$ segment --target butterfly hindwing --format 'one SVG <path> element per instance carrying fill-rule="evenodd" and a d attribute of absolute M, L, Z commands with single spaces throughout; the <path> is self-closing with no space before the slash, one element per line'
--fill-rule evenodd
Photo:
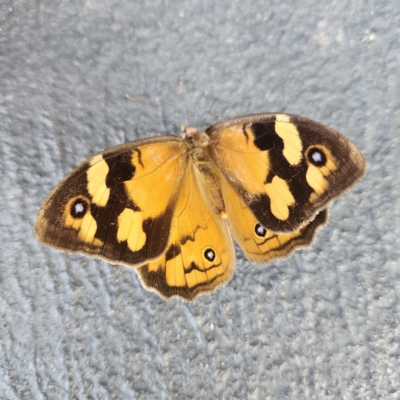
<path fill-rule="evenodd" d="M 192 300 L 200 293 L 214 290 L 218 286 L 227 282 L 232 276 L 235 259 L 234 250 L 226 219 L 222 218 L 209 200 L 205 196 L 209 182 L 197 171 L 193 165 L 189 165 L 185 174 L 173 216 L 170 236 L 166 252 L 159 258 L 137 269 L 145 285 L 149 288 L 157 291 L 166 297 L 179 296 L 187 300 Z"/>
<path fill-rule="evenodd" d="M 220 183 L 229 223 L 233 236 L 249 260 L 260 263 L 266 263 L 275 258 L 280 258 L 285 257 L 292 253 L 296 248 L 310 245 L 314 238 L 317 229 L 327 222 L 328 211 L 325 209 L 319 212 L 313 220 L 299 230 L 292 232 L 276 234 L 266 229 L 255 217 L 249 208 L 231 184 L 230 184 L 220 172 Z"/>
<path fill-rule="evenodd" d="M 164 251 L 169 237 L 171 221 L 182 178 L 187 162 L 182 140 L 174 137 L 165 137 L 134 142 L 115 147 L 94 156 L 82 164 L 62 181 L 44 203 L 37 219 L 35 230 L 41 241 L 59 249 L 75 252 L 83 252 L 102 257 L 112 262 L 130 265 L 136 265 L 157 257 Z"/>
<path fill-rule="evenodd" d="M 224 122 L 209 128 L 206 132 L 211 139 L 210 154 L 227 179 L 242 198 L 258 221 L 269 230 L 276 232 L 294 232 L 313 219 L 317 212 L 325 208 L 328 204 L 361 178 L 365 170 L 365 161 L 358 149 L 346 138 L 337 132 L 323 125 L 301 117 L 285 114 L 259 114 Z"/>
<path fill-rule="evenodd" d="M 310 245 L 314 238 L 317 229 L 321 226 L 326 223 L 328 216 L 328 210 L 323 210 L 319 212 L 313 220 L 299 230 L 292 232 L 276 234 L 266 229 L 254 216 L 250 209 L 239 195 L 220 172 L 221 190 L 229 223 L 233 236 L 249 260 L 260 263 L 266 263 L 275 258 L 285 257 L 292 253 L 296 248 Z"/>

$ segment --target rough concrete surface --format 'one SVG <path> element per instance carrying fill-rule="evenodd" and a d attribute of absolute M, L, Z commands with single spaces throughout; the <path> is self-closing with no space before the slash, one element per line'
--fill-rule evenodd
<path fill-rule="evenodd" d="M 400 186 L 400 4 L 398 0 L 330 1 L 326 0 L 176 1 L 72 0 L 40 1 L 5 0 L 0 6 L 0 393 L 2 399 L 400 399 L 400 261 Z M 363 151 L 369 165 L 365 179 L 330 207 L 330 220 L 311 247 L 296 252 L 292 257 L 259 266 L 248 262 L 239 248 L 233 281 L 212 294 L 200 296 L 195 302 L 167 301 L 143 288 L 135 271 L 83 256 L 61 253 L 38 244 L 33 229 L 39 207 L 51 190 L 68 172 L 92 154 L 122 142 L 169 133 L 179 134 L 179 118 L 201 129 L 230 117 L 265 111 L 291 112 L 317 120 L 345 134 Z M 157 105 L 156 109 L 125 99 L 125 92 Z M 184 100 L 177 81 L 184 81 Z"/>

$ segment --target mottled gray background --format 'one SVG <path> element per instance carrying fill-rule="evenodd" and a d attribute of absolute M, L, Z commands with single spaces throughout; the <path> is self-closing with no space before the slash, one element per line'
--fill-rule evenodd
<path fill-rule="evenodd" d="M 340 399 L 400 399 L 400 267 L 399 263 L 400 79 L 400 4 L 398 0 L 332 0 L 170 1 L 79 0 L 43 1 L 2 0 L 0 7 L 0 264 L 0 399 Z M 369 165 L 365 179 L 330 208 L 330 223 L 320 231 L 315 244 L 287 259 L 260 266 L 250 264 L 239 249 L 234 278 L 228 285 L 191 303 L 164 299 L 142 288 L 135 271 L 78 255 L 68 255 L 39 245 L 32 230 L 40 205 L 63 176 L 89 156 L 108 147 L 138 138 L 179 132 L 179 122 L 166 113 L 172 114 L 201 129 L 227 118 L 263 111 L 283 111 L 303 115 L 335 128 L 353 140 L 365 155 Z M 125 99 L 125 92 L 160 106 L 157 110 Z M 177 79 L 184 81 L 185 99 L 181 95 Z"/>

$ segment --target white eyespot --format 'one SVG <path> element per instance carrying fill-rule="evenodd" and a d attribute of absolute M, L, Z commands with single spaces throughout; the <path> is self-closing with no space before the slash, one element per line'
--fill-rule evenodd
<path fill-rule="evenodd" d="M 321 167 L 325 165 L 327 161 L 327 157 L 324 152 L 324 151 L 316 147 L 311 147 L 308 151 L 308 159 L 310 163 L 318 167 Z"/>
<path fill-rule="evenodd" d="M 320 152 L 318 152 L 314 151 L 311 155 L 312 159 L 315 163 L 320 163 L 322 160 L 322 156 Z"/>
<path fill-rule="evenodd" d="M 81 198 L 77 198 L 72 204 L 70 208 L 70 214 L 73 218 L 77 218 L 79 219 L 84 217 L 88 208 L 88 204 L 87 201 Z"/>
<path fill-rule="evenodd" d="M 210 262 L 214 261 L 216 254 L 214 250 L 210 248 L 206 248 L 203 253 L 205 258 Z"/>
<path fill-rule="evenodd" d="M 258 223 L 256 223 L 254 227 L 255 234 L 260 237 L 265 237 L 267 231 L 263 226 Z"/>
<path fill-rule="evenodd" d="M 80 202 L 75 204 L 74 209 L 75 213 L 78 214 L 82 213 L 84 211 L 84 207 L 82 203 Z"/>

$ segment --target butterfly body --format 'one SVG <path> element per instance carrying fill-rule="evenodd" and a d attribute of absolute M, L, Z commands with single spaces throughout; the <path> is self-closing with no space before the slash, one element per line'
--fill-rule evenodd
<path fill-rule="evenodd" d="M 184 129 L 182 138 L 167 136 L 136 141 L 112 148 L 94 156 L 82 164 L 63 180 L 50 195 L 40 210 L 35 229 L 40 241 L 59 249 L 102 257 L 110 262 L 135 267 L 145 285 L 166 297 L 177 296 L 189 300 L 228 281 L 232 275 L 235 259 L 231 233 L 250 259 L 257 262 L 266 262 L 273 258 L 287 256 L 297 247 L 311 244 L 317 228 L 326 222 L 328 204 L 361 178 L 365 169 L 365 161 L 358 149 L 345 137 L 327 127 L 304 118 L 286 114 L 258 114 L 228 121 L 212 126 L 203 133 L 189 127 Z"/>

